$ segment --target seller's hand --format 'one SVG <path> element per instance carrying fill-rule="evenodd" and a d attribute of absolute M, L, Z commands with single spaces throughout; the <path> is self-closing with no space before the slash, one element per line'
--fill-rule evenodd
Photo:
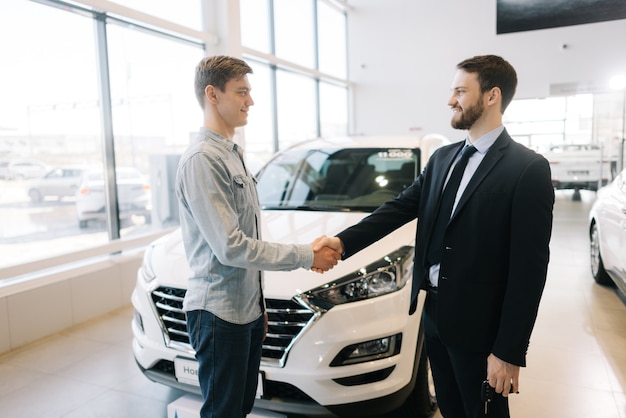
<path fill-rule="evenodd" d="M 519 393 L 519 377 L 520 367 L 497 358 L 492 352 L 487 359 L 487 375 L 486 380 L 488 380 L 490 386 L 494 388 L 497 393 L 501 393 L 503 397 L 508 397 L 509 393 Z"/>
<path fill-rule="evenodd" d="M 343 242 L 337 237 L 329 237 L 322 235 L 316 239 L 313 243 L 313 251 L 317 251 L 325 247 L 329 247 L 335 250 L 339 255 L 343 254 L 344 250 Z"/>

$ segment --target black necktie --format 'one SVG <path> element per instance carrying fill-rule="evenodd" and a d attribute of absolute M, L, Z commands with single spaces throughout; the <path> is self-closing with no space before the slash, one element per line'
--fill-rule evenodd
<path fill-rule="evenodd" d="M 455 199 L 464 172 L 469 158 L 477 149 L 473 146 L 469 145 L 464 147 L 461 153 L 461 157 L 455 166 L 449 179 L 445 187 L 440 201 L 439 208 L 431 236 L 430 243 L 427 254 L 427 261 L 429 266 L 440 263 L 443 251 L 443 240 L 445 231 L 451 217 Z"/>

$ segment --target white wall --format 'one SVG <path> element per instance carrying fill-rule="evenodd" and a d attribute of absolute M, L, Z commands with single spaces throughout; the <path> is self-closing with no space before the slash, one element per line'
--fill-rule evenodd
<path fill-rule="evenodd" d="M 170 228 L 133 238 L 124 238 L 112 241 L 107 244 L 83 249 L 79 251 L 0 269 L 0 354 L 61 331 L 72 326 L 76 325 L 129 305 L 146 244 L 175 229 Z"/>
<path fill-rule="evenodd" d="M 142 251 L 128 256 L 116 255 L 106 260 L 68 270 L 45 277 L 37 283 L 26 283 L 21 286 L 0 288 L 0 354 L 61 331 L 65 329 L 129 305 L 132 292 L 135 284 L 137 272 L 142 260 Z M 129 330 L 119 330 L 111 332 L 126 332 Z"/>
<path fill-rule="evenodd" d="M 535 98 L 548 96 L 551 84 L 570 83 L 605 86 L 612 75 L 626 72 L 626 20 L 622 20 L 500 35 L 496 35 L 496 1 L 474 0 L 421 1 L 415 0 L 348 0 L 352 10 L 348 23 L 350 77 L 354 83 L 354 133 L 369 134 L 425 134 L 435 132 L 444 134 L 452 140 L 463 139 L 463 132 L 452 129 L 449 124 L 451 114 L 447 105 L 456 63 L 473 55 L 489 54 L 501 55 L 517 69 L 519 82 L 516 98 Z"/>

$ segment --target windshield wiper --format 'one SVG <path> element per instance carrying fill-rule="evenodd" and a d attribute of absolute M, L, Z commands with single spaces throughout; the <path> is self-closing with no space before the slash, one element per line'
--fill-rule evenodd
<path fill-rule="evenodd" d="M 352 208 L 346 207 L 327 205 L 300 205 L 298 206 L 262 206 L 262 210 L 288 210 L 311 211 L 336 212 L 348 212 L 353 210 Z"/>

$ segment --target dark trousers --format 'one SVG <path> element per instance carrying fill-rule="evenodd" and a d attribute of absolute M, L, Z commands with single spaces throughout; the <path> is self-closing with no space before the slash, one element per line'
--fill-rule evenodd
<path fill-rule="evenodd" d="M 435 292 L 429 291 L 426 300 L 423 318 L 425 328 L 425 342 L 433 376 L 437 399 L 441 413 L 444 418 L 482 418 L 486 417 L 501 418 L 509 418 L 508 399 L 498 394 L 494 393 L 493 401 L 489 403 L 487 415 L 485 412 L 485 403 L 481 399 L 481 386 L 487 375 L 487 358 L 490 353 L 486 352 L 469 352 L 447 346 L 440 340 L 437 328 L 437 296 Z"/>
<path fill-rule="evenodd" d="M 243 418 L 252 410 L 256 393 L 265 323 L 263 316 L 249 324 L 240 325 L 227 322 L 206 311 L 196 310 L 187 313 L 187 323 L 192 346 L 196 352 L 196 357 L 199 364 L 198 373 L 203 402 L 200 413 L 201 418 Z"/>

